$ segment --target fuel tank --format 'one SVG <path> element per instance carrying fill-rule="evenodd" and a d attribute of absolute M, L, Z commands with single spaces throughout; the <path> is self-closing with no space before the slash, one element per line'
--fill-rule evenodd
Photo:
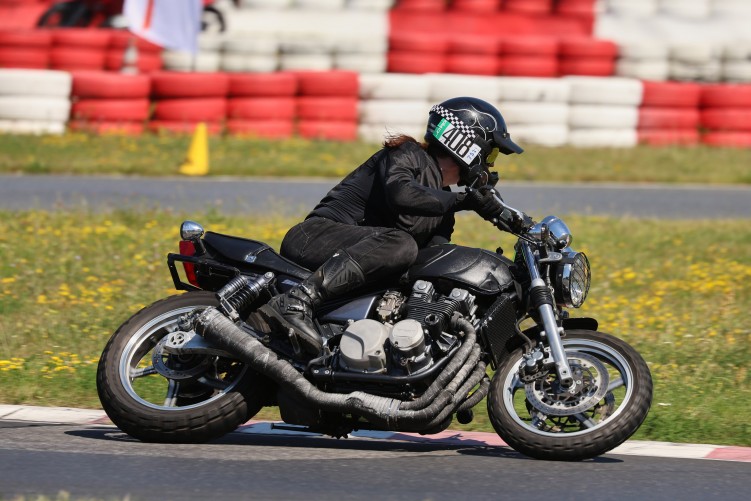
<path fill-rule="evenodd" d="M 513 262 L 499 254 L 481 249 L 448 244 L 426 247 L 420 250 L 416 261 L 408 271 L 409 281 L 422 280 L 432 281 L 442 293 L 446 293 L 455 287 L 464 288 L 475 294 L 486 295 L 498 294 L 512 286 L 514 280 L 508 267 L 513 266 Z"/>

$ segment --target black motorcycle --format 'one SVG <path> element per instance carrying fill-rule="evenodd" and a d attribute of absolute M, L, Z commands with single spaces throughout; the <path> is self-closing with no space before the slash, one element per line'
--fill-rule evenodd
<path fill-rule="evenodd" d="M 473 408 L 486 396 L 489 419 L 498 435 L 515 450 L 538 459 L 579 460 L 603 454 L 621 444 L 637 430 L 649 412 L 652 396 L 652 379 L 644 359 L 624 341 L 599 331 L 595 319 L 570 317 L 567 308 L 579 308 L 587 298 L 591 276 L 587 256 L 571 249 L 572 235 L 563 221 L 550 215 L 518 236 L 513 261 L 498 252 L 447 244 L 422 249 L 415 264 L 401 277 L 388 277 L 343 299 L 332 300 L 317 311 L 316 324 L 325 344 L 317 355 L 301 349 L 293 332 L 276 332 L 256 310 L 274 296 L 303 281 L 311 272 L 286 259 L 262 242 L 205 231 L 199 224 L 187 220 L 181 226 L 180 254 L 169 254 L 168 263 L 176 288 L 189 292 L 161 300 L 136 313 L 117 330 L 107 344 L 98 367 L 97 384 L 102 406 L 115 424 L 131 436 L 149 442 L 204 442 L 231 432 L 266 406 L 278 406 L 283 421 L 300 429 L 340 437 L 360 429 L 437 433 L 447 428 L 455 416 L 461 424 L 473 420 Z"/>

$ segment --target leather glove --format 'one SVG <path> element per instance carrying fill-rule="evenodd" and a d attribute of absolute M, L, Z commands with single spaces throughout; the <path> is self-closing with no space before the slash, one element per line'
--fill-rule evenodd
<path fill-rule="evenodd" d="M 536 223 L 530 216 L 522 212 L 520 217 L 517 213 L 511 211 L 507 211 L 499 217 L 497 224 L 498 227 L 505 231 L 517 234 L 523 234 Z"/>
<path fill-rule="evenodd" d="M 485 188 L 481 188 L 467 193 L 463 203 L 464 207 L 468 209 L 473 210 L 482 217 L 487 220 L 491 220 L 499 217 L 503 209 L 501 202 L 495 196 L 492 190 Z"/>

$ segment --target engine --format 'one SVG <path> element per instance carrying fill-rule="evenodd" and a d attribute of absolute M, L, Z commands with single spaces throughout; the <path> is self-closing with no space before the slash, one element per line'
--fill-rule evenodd
<path fill-rule="evenodd" d="M 475 311 L 474 296 L 464 289 L 453 289 L 448 296 L 437 293 L 432 283 L 420 280 L 415 283 L 408 299 L 401 292 L 389 291 L 381 298 L 376 311 L 377 319 L 364 319 L 350 323 L 342 335 L 339 347 L 338 365 L 342 370 L 363 373 L 384 373 L 392 375 L 404 375 L 418 373 L 427 369 L 452 349 L 458 342 L 456 335 L 450 331 L 450 320 L 455 311 L 470 316 Z"/>

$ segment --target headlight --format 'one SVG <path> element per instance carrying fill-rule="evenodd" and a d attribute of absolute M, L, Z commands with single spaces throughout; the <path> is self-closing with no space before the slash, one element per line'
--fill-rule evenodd
<path fill-rule="evenodd" d="M 591 274 L 589 262 L 585 254 L 576 252 L 564 252 L 562 261 L 558 263 L 555 272 L 555 283 L 556 299 L 558 303 L 570 307 L 579 308 L 584 302 L 586 298 L 590 287 L 591 279 Z"/>

